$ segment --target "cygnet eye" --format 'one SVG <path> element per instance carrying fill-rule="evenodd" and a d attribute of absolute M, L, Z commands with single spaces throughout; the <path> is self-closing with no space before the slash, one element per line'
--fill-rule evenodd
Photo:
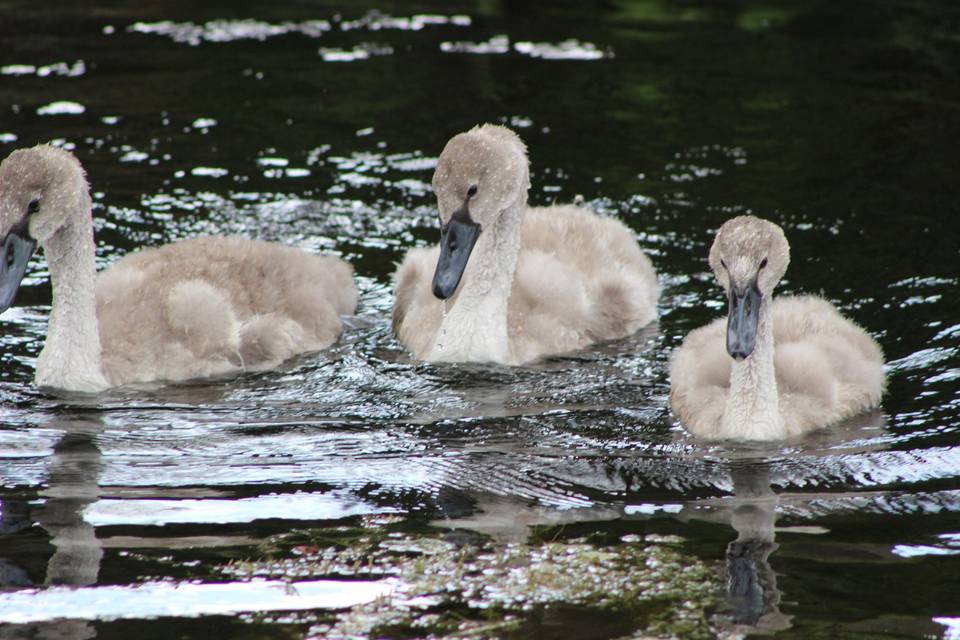
<path fill-rule="evenodd" d="M 766 267 L 768 263 L 768 261 L 766 257 L 760 262 L 759 269 L 762 269 Z"/>
<path fill-rule="evenodd" d="M 469 187 L 467 191 L 467 197 L 470 198 L 476 195 L 478 189 L 477 185 L 474 184 Z"/>
<path fill-rule="evenodd" d="M 727 269 L 727 266 L 724 260 L 722 259 L 720 260 L 721 266 L 725 269 Z"/>
<path fill-rule="evenodd" d="M 38 211 L 40 202 L 39 199 L 34 199 L 29 203 L 27 211 L 27 215 L 31 215 L 36 213 Z"/>

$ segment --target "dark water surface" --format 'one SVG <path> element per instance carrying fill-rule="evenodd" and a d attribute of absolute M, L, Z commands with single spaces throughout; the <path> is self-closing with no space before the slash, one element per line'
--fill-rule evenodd
<path fill-rule="evenodd" d="M 271 373 L 203 383 L 113 392 L 93 399 L 43 396 L 31 386 L 51 301 L 44 260 L 35 256 L 18 301 L 0 320 L 0 637 L 419 637 L 616 638 L 649 635 L 707 636 L 764 630 L 786 637 L 960 637 L 960 203 L 960 7 L 951 2 L 313 2 L 0 2 L 0 153 L 50 140 L 77 153 L 93 185 L 101 267 L 136 248 L 204 233 L 237 233 L 342 255 L 356 267 L 363 300 L 341 343 Z M 634 337 L 528 367 L 436 366 L 412 362 L 390 333 L 390 274 L 405 250 L 437 238 L 429 181 L 436 156 L 449 137 L 479 122 L 507 122 L 530 146 L 534 204 L 583 199 L 630 224 L 657 267 L 663 287 L 659 324 Z M 889 390 L 880 411 L 801 442 L 762 447 L 707 445 L 686 436 L 667 410 L 667 357 L 685 333 L 724 312 L 723 299 L 705 264 L 712 233 L 726 218 L 747 211 L 778 221 L 791 241 L 793 260 L 781 291 L 821 293 L 878 338 L 888 357 Z"/>

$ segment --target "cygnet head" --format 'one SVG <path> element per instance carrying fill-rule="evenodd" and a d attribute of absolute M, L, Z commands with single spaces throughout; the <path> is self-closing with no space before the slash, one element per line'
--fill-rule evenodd
<path fill-rule="evenodd" d="M 439 157 L 432 184 L 437 199 L 441 227 L 440 256 L 433 281 L 433 294 L 440 299 L 449 298 L 456 291 L 474 246 L 483 230 L 495 226 L 504 211 L 515 206 L 524 206 L 529 185 L 529 171 L 525 145 L 515 133 L 504 127 L 490 124 L 476 127 L 465 133 L 458 134 L 449 141 Z"/>
<path fill-rule="evenodd" d="M 31 148 L 15 150 L 0 165 L 0 263 L 0 312 L 6 310 L 13 302 L 29 260 L 36 248 L 38 242 L 42 244 L 52 237 L 75 215 L 89 215 L 90 206 L 87 185 L 82 167 L 75 157 L 67 151 L 46 145 Z"/>
<path fill-rule="evenodd" d="M 789 245 L 781 228 L 774 223 L 752 216 L 740 216 L 723 223 L 717 234 L 709 255 L 710 265 L 717 279 L 726 291 L 729 301 L 727 336 L 727 351 L 734 359 L 741 360 L 749 356 L 755 348 L 761 303 L 772 296 L 773 289 L 785 273 L 789 262 Z"/>

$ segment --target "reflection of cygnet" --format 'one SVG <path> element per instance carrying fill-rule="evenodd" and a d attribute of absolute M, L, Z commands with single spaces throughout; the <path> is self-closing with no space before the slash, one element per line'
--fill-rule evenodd
<path fill-rule="evenodd" d="M 730 524 L 737 531 L 738 537 L 728 545 L 726 554 L 727 566 L 728 595 L 734 624 L 755 627 L 762 626 L 769 630 L 789 627 L 789 619 L 779 612 L 780 593 L 777 587 L 776 575 L 768 561 L 770 554 L 778 548 L 775 538 L 776 509 L 779 501 L 777 495 L 770 489 L 766 469 L 748 469 L 734 469 L 734 486 L 736 503 L 730 512 Z"/>
<path fill-rule="evenodd" d="M 529 172 L 526 147 L 515 133 L 501 126 L 483 125 L 451 138 L 441 154 L 432 180 L 441 220 L 440 246 L 410 250 L 395 273 L 394 331 L 416 358 L 429 361 L 522 364 L 544 356 L 572 351 L 603 340 L 627 336 L 655 319 L 658 284 L 652 265 L 637 244 L 634 233 L 618 221 L 574 205 L 528 207 Z"/>
<path fill-rule="evenodd" d="M 40 493 L 46 501 L 34 514 L 37 523 L 50 534 L 54 553 L 48 562 L 45 585 L 88 585 L 96 583 L 103 553 L 102 546 L 96 535 L 94 527 L 85 521 L 84 512 L 87 506 L 97 501 L 100 493 L 99 478 L 102 467 L 101 453 L 93 439 L 103 426 L 99 421 L 67 421 L 62 425 L 67 429 L 55 447 L 48 469 L 47 486 Z"/>
<path fill-rule="evenodd" d="M 39 493 L 46 501 L 32 515 L 35 520 L 50 536 L 50 544 L 56 549 L 48 561 L 44 585 L 88 586 L 96 584 L 103 555 L 102 542 L 97 538 L 94 526 L 85 521 L 84 514 L 87 507 L 98 500 L 100 494 L 99 481 L 102 468 L 101 453 L 95 442 L 96 435 L 103 429 L 100 420 L 71 420 L 54 423 L 52 427 L 64 429 L 64 433 L 55 446 L 49 462 L 46 485 Z M 96 637 L 96 628 L 90 621 L 74 619 L 53 619 L 35 624 L 35 638 L 69 638 L 79 640 Z"/>
<path fill-rule="evenodd" d="M 768 469 L 765 463 L 734 464 L 730 472 L 735 495 L 723 499 L 689 503 L 680 514 L 681 519 L 695 519 L 728 524 L 736 530 L 737 538 L 728 544 L 726 551 L 727 614 L 735 636 L 748 631 L 771 632 L 789 628 L 791 617 L 779 612 L 780 593 L 777 586 L 777 576 L 769 562 L 769 557 L 778 547 L 775 541 L 775 526 L 779 499 L 770 486 Z"/>
<path fill-rule="evenodd" d="M 729 316 L 690 332 L 673 355 L 670 368 L 671 388 L 670 405 L 684 427 L 696 436 L 711 439 L 775 440 L 798 436 L 834 424 L 877 406 L 884 389 L 883 355 L 879 346 L 863 329 L 841 315 L 832 304 L 816 296 L 790 296 L 773 300 L 773 290 L 788 268 L 790 247 L 779 225 L 751 216 L 741 216 L 727 221 L 718 232 L 710 252 L 710 266 L 729 297 Z"/>
<path fill-rule="evenodd" d="M 353 312 L 357 296 L 350 266 L 338 258 L 317 256 L 288 247 L 236 237 L 202 237 L 138 251 L 124 257 L 97 276 L 89 188 L 80 162 L 67 151 L 45 145 L 14 151 L 0 166 L 0 237 L 4 258 L 0 263 L 0 313 L 11 305 L 37 243 L 43 247 L 49 268 L 53 297 L 46 342 L 38 359 L 35 379 L 38 386 L 90 393 L 127 383 L 181 380 L 270 368 L 297 354 L 327 347 L 341 334 L 340 314 Z"/>
<path fill-rule="evenodd" d="M 583 521 L 615 519 L 621 515 L 620 509 L 613 506 L 597 506 L 578 508 L 559 509 L 555 506 L 545 506 L 532 499 L 514 496 L 498 495 L 483 491 L 451 491 L 446 492 L 447 501 L 452 496 L 459 498 L 459 509 L 453 512 L 455 517 L 432 520 L 431 525 L 438 528 L 463 529 L 488 536 L 502 543 L 523 543 L 527 541 L 534 527 L 565 525 Z"/>

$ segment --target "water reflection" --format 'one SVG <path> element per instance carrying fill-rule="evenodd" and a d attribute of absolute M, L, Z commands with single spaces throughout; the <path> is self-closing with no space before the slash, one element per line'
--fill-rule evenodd
<path fill-rule="evenodd" d="M 85 510 L 100 498 L 99 481 L 103 466 L 101 452 L 96 439 L 103 429 L 103 423 L 98 416 L 75 416 L 64 415 L 44 426 L 61 431 L 48 462 L 46 479 L 35 500 L 3 499 L 3 535 L 29 535 L 29 528 L 35 524 L 43 528 L 54 551 L 47 561 L 45 575 L 42 583 L 45 587 L 64 585 L 79 587 L 96 584 L 103 556 L 103 549 L 93 526 L 85 518 Z M 12 637 L 67 638 L 79 640 L 96 637 L 96 632 L 91 622 L 80 620 L 52 620 L 14 631 Z M 34 583 L 23 569 L 3 575 L 3 587 L 27 587 Z"/>
<path fill-rule="evenodd" d="M 679 517 L 684 520 L 695 519 L 727 524 L 736 531 L 737 537 L 727 545 L 725 556 L 726 601 L 722 607 L 721 626 L 725 635 L 738 636 L 751 632 L 771 633 L 789 628 L 792 616 L 783 614 L 779 608 L 781 597 L 777 584 L 777 576 L 768 559 L 779 547 L 775 539 L 775 527 L 780 497 L 771 488 L 769 465 L 764 459 L 738 461 L 729 469 L 734 492 L 731 497 L 686 505 Z"/>
<path fill-rule="evenodd" d="M 84 514 L 87 507 L 98 501 L 100 493 L 99 479 L 102 468 L 101 453 L 94 438 L 103 430 L 103 423 L 97 418 L 58 421 L 55 427 L 63 429 L 63 435 L 55 446 L 50 463 L 46 485 L 38 494 L 44 501 L 33 515 L 37 524 L 44 528 L 50 536 L 55 551 L 48 562 L 45 585 L 87 585 L 96 583 L 103 552 L 93 526 L 86 521 Z"/>
<path fill-rule="evenodd" d="M 791 628 L 793 616 L 780 611 L 781 593 L 778 587 L 778 576 L 769 559 L 779 548 L 775 533 L 786 530 L 796 534 L 819 535 L 829 533 L 826 529 L 804 525 L 785 528 L 776 527 L 778 517 L 784 515 L 786 501 L 791 515 L 808 519 L 816 510 L 841 511 L 847 508 L 843 496 L 833 498 L 815 494 L 776 492 L 773 485 L 801 487 L 812 479 L 803 477 L 804 464 L 793 465 L 781 458 L 782 450 L 774 450 L 768 445 L 750 445 L 731 449 L 727 454 L 732 496 L 693 502 L 685 506 L 679 517 L 683 520 L 704 520 L 728 525 L 736 531 L 737 537 L 726 546 L 725 557 L 726 598 L 722 623 L 724 633 L 737 637 L 749 633 L 772 633 Z M 802 450 L 793 453 L 792 460 L 807 458 L 826 468 L 847 457 L 885 450 L 887 446 L 882 437 L 886 420 L 881 411 L 871 411 L 802 440 Z"/>
<path fill-rule="evenodd" d="M 430 522 L 433 526 L 454 530 L 464 530 L 490 537 L 497 542 L 521 544 L 527 542 L 533 527 L 560 526 L 581 522 L 613 520 L 621 516 L 623 512 L 621 505 L 597 505 L 563 509 L 543 506 L 535 500 L 499 495 L 483 491 L 473 492 L 445 489 L 438 492 L 437 505 L 444 517 Z"/>
<path fill-rule="evenodd" d="M 734 468 L 732 475 L 736 503 L 731 506 L 730 524 L 737 532 L 737 538 L 728 545 L 726 552 L 727 585 L 732 622 L 736 625 L 768 633 L 789 628 L 791 616 L 783 615 L 779 609 L 780 593 L 777 587 L 777 576 L 769 562 L 769 557 L 778 547 L 775 541 L 775 527 L 778 498 L 771 488 L 766 466 L 752 466 Z"/>
<path fill-rule="evenodd" d="M 88 506 L 96 502 L 100 496 L 99 479 L 102 468 L 101 453 L 95 438 L 103 430 L 103 423 L 97 418 L 84 417 L 80 418 L 63 417 L 44 427 L 61 431 L 48 462 L 46 478 L 35 499 L 30 499 L 20 494 L 3 496 L 2 504 L 2 536 L 29 535 L 29 528 L 37 524 L 48 534 L 54 550 L 46 565 L 44 585 L 86 585 L 96 583 L 103 552 L 92 525 L 86 521 L 84 513 Z M 5 583 L 19 585 L 33 583 L 30 579 L 16 579 Z M 17 576 L 27 576 L 24 571 L 14 571 Z"/>

